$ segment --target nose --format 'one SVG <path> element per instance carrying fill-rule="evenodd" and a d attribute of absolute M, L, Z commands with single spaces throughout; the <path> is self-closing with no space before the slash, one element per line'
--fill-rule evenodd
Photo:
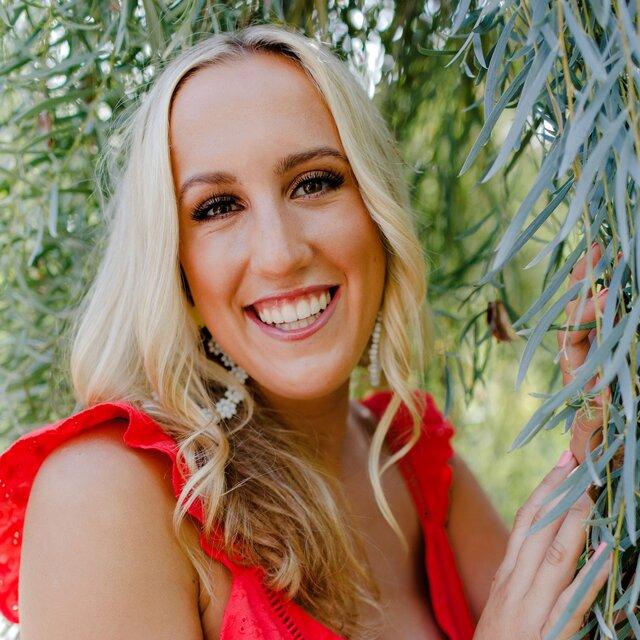
<path fill-rule="evenodd" d="M 267 203 L 262 202 L 254 211 L 250 245 L 250 255 L 251 271 L 266 278 L 281 280 L 292 275 L 308 266 L 311 262 L 313 257 L 313 248 L 307 235 L 304 223 L 299 217 L 299 212 L 294 212 L 275 202 Z"/>

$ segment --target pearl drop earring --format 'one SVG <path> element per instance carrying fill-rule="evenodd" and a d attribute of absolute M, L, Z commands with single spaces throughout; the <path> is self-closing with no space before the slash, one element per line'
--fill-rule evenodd
<path fill-rule="evenodd" d="M 220 347 L 212 336 L 206 343 L 206 349 L 208 353 L 219 357 L 223 364 L 240 383 L 244 384 L 248 376 L 247 372 L 233 361 Z M 222 418 L 229 419 L 236 415 L 238 404 L 242 401 L 243 397 L 242 393 L 235 388 L 227 386 L 224 396 L 216 402 L 215 406 Z"/>
<path fill-rule="evenodd" d="M 379 362 L 379 343 L 382 326 L 382 312 L 379 311 L 376 318 L 376 322 L 372 333 L 371 344 L 369 351 L 369 362 L 368 369 L 371 386 L 376 387 L 380 385 L 380 376 L 381 370 Z"/>

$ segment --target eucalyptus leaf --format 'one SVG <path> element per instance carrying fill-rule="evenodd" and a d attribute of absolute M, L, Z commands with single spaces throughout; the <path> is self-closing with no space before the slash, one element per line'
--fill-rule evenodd
<path fill-rule="evenodd" d="M 514 115 L 513 122 L 496 158 L 490 168 L 482 179 L 483 183 L 495 175 L 504 164 L 508 156 L 514 149 L 524 126 L 526 118 L 530 115 L 533 110 L 535 100 L 546 81 L 547 75 L 555 61 L 558 51 L 556 47 L 549 50 L 544 58 L 537 58 L 532 67 L 526 80 Z"/>
<path fill-rule="evenodd" d="M 534 259 L 530 261 L 529 266 L 535 266 L 545 257 L 561 242 L 566 238 L 573 228 L 582 212 L 589 192 L 592 188 L 594 179 L 611 147 L 627 119 L 627 111 L 625 110 L 617 116 L 615 120 L 609 123 L 606 127 L 601 138 L 596 146 L 591 152 L 589 158 L 579 179 L 565 220 L 561 229 L 557 234 Z"/>
<path fill-rule="evenodd" d="M 589 69 L 599 80 L 604 81 L 607 79 L 608 75 L 597 48 L 593 41 L 589 38 L 582 28 L 573 14 L 570 4 L 566 0 L 562 0 L 562 4 L 566 21 Z"/>

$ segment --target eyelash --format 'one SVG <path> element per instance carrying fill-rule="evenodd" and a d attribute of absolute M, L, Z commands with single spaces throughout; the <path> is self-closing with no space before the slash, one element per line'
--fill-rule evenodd
<path fill-rule="evenodd" d="M 233 204 L 235 197 L 224 194 L 220 194 L 206 200 L 195 207 L 190 218 L 198 222 L 202 222 L 214 219 L 223 219 L 237 212 L 235 211 L 226 211 L 228 212 L 212 215 L 207 215 L 210 210 L 216 206 L 228 204 Z M 329 190 L 336 190 L 344 183 L 345 179 L 343 174 L 337 171 L 329 170 L 319 170 L 305 174 L 295 181 L 292 187 L 292 191 L 294 191 L 303 184 L 326 181 L 329 185 Z M 311 199 L 318 197 L 322 193 L 321 191 L 309 195 Z"/>

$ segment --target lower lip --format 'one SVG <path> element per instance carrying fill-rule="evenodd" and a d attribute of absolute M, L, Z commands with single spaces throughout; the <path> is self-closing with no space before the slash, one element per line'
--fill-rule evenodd
<path fill-rule="evenodd" d="M 328 305 L 320 316 L 311 324 L 303 328 L 287 331 L 279 329 L 274 326 L 263 323 L 252 308 L 245 310 L 246 315 L 266 334 L 277 339 L 285 341 L 301 340 L 315 333 L 325 325 L 333 314 L 341 294 L 342 287 L 339 286 Z"/>

